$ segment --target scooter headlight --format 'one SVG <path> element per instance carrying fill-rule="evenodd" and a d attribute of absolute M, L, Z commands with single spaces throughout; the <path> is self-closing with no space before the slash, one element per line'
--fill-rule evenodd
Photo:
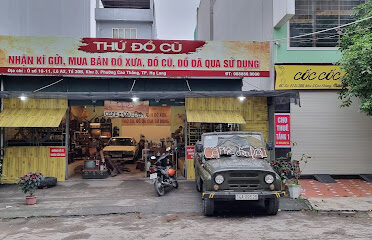
<path fill-rule="evenodd" d="M 218 184 L 222 184 L 224 181 L 224 177 L 221 175 L 217 175 L 215 178 L 215 182 Z"/>

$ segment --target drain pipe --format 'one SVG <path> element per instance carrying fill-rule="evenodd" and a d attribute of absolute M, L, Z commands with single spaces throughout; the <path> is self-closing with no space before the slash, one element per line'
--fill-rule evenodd
<path fill-rule="evenodd" d="M 209 37 L 210 39 L 208 40 L 212 41 L 214 38 L 214 5 L 216 0 L 210 0 L 210 27 L 209 31 L 210 37 Z"/>

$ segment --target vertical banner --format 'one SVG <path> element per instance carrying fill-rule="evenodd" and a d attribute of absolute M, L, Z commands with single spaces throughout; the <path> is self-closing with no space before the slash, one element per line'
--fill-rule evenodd
<path fill-rule="evenodd" d="M 187 159 L 192 159 L 192 160 L 194 159 L 194 155 L 195 147 L 193 146 L 187 146 L 186 149 L 186 155 Z"/>
<path fill-rule="evenodd" d="M 194 155 L 195 147 L 193 146 L 187 146 L 186 149 L 186 169 L 187 179 L 190 180 L 195 179 L 194 159 Z"/>
<path fill-rule="evenodd" d="M 275 147 L 282 148 L 289 148 L 291 147 L 290 136 L 290 114 L 288 113 L 276 113 L 275 116 Z"/>

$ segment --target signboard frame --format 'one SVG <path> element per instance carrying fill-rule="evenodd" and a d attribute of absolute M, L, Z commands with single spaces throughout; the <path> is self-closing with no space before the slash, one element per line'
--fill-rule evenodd
<path fill-rule="evenodd" d="M 147 77 L 151 78 L 184 77 L 218 77 L 231 78 L 254 77 L 270 77 L 270 42 L 209 41 L 173 40 L 129 39 L 97 38 L 38 37 L 0 36 L 0 74 L 13 75 L 32 75 L 79 76 L 100 77 L 104 76 L 113 77 Z"/>
<path fill-rule="evenodd" d="M 274 135 L 275 147 L 278 148 L 291 148 L 291 133 L 290 122 L 291 120 L 290 115 L 292 114 L 288 113 L 275 113 L 274 116 Z M 279 117 L 286 117 L 286 122 L 285 122 L 282 124 L 279 123 Z M 281 139 L 278 139 L 279 135 L 277 134 L 281 134 L 280 137 L 284 137 L 284 135 L 286 139 L 285 140 Z M 278 126 L 285 126 L 281 128 L 283 129 L 278 130 Z M 286 126 L 287 124 L 287 128 Z"/>

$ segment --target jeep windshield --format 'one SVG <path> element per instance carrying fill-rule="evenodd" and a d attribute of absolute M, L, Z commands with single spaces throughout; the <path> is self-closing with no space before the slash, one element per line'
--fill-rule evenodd
<path fill-rule="evenodd" d="M 215 135 L 206 135 L 203 142 L 204 150 L 204 157 L 207 159 L 215 159 L 223 157 L 230 157 L 232 156 L 250 158 L 263 158 L 267 157 L 266 150 L 263 144 L 262 136 L 259 134 L 217 134 Z"/>
<path fill-rule="evenodd" d="M 113 138 L 109 141 L 108 146 L 134 146 L 134 142 L 132 138 Z"/>

